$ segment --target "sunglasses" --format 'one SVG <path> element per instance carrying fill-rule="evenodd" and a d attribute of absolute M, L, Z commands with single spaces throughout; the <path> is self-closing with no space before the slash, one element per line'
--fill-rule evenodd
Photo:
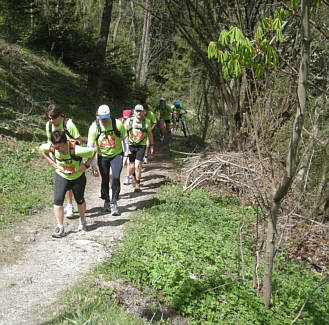
<path fill-rule="evenodd" d="M 48 119 L 50 120 L 54 120 L 58 118 L 61 114 L 57 114 L 55 115 L 49 116 Z"/>

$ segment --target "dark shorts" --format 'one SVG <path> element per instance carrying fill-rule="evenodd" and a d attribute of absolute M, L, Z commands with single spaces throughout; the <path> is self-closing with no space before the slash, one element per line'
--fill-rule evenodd
<path fill-rule="evenodd" d="M 129 155 L 129 160 L 130 162 L 134 162 L 135 160 L 142 161 L 145 153 L 146 147 L 146 145 L 129 145 L 130 154 Z"/>
<path fill-rule="evenodd" d="M 65 195 L 67 191 L 72 190 L 75 200 L 79 205 L 84 203 L 85 199 L 84 200 L 84 195 L 86 184 L 86 177 L 84 173 L 77 179 L 73 180 L 68 180 L 59 175 L 60 174 L 55 173 L 54 194 L 54 205 L 61 206 L 62 206 L 64 201 Z"/>

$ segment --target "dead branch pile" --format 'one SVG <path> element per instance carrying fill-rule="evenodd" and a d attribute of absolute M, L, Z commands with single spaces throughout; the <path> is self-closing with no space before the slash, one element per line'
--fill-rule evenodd
<path fill-rule="evenodd" d="M 255 204 L 258 200 L 262 200 L 266 196 L 270 186 L 264 182 L 264 177 L 270 180 L 269 174 L 266 177 L 267 171 L 271 169 L 266 167 L 266 162 L 260 163 L 254 153 L 250 152 L 224 152 L 220 153 L 216 152 L 199 155 L 195 155 L 184 158 L 181 171 L 181 180 L 183 184 L 183 190 L 188 191 L 200 186 L 220 195 L 231 195 L 240 199 L 244 204 L 251 205 Z"/>
<path fill-rule="evenodd" d="M 268 212 L 269 196 L 271 192 L 273 176 L 271 173 L 270 161 L 266 160 L 260 161 L 255 153 L 251 152 L 210 152 L 199 154 L 187 154 L 187 158 L 183 158 L 180 178 L 180 182 L 184 191 L 188 191 L 200 187 L 218 195 L 231 196 L 239 199 L 242 204 L 250 206 L 258 205 L 261 209 L 265 218 Z M 303 196 L 299 188 L 294 184 L 282 204 L 281 215 L 279 219 L 279 245 L 287 247 L 291 258 L 296 259 L 309 261 L 319 270 L 323 271 L 329 267 L 329 261 L 328 257 L 329 247 L 329 225 L 320 223 L 303 216 Z"/>

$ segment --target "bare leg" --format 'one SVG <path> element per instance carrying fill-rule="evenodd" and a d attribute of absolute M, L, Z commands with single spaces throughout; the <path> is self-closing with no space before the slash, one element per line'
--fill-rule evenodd
<path fill-rule="evenodd" d="M 78 209 L 80 217 L 80 218 L 84 218 L 85 216 L 86 206 L 86 202 L 83 203 L 79 205 L 78 204 Z"/>
<path fill-rule="evenodd" d="M 68 204 L 72 204 L 73 200 L 73 197 L 72 190 L 70 190 L 66 192 L 65 197 L 66 200 Z"/>
<path fill-rule="evenodd" d="M 63 206 L 54 205 L 53 207 L 55 218 L 58 226 L 59 225 L 63 225 L 64 217 L 64 210 Z"/>

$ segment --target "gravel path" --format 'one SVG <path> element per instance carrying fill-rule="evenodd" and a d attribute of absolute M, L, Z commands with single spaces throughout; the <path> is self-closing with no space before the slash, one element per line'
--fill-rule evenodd
<path fill-rule="evenodd" d="M 51 316 L 49 312 L 61 291 L 73 285 L 93 266 L 103 261 L 110 252 L 115 240 L 121 238 L 131 214 L 142 203 L 152 198 L 160 185 L 167 177 L 172 166 L 161 162 L 161 157 L 159 153 L 149 164 L 143 167 L 142 180 L 142 193 L 133 193 L 133 187 L 122 185 L 119 203 L 120 215 L 115 217 L 102 212 L 103 201 L 99 198 L 100 186 L 100 179 L 87 174 L 87 185 L 85 198 L 87 203 L 87 232 L 77 232 L 78 218 L 71 220 L 65 219 L 65 229 L 68 235 L 59 239 L 54 239 L 50 236 L 54 228 L 54 216 L 50 208 L 44 210 L 16 226 L 14 230 L 1 232 L 0 245 L 0 251 L 2 255 L 0 266 L 0 325 L 29 324 L 40 324 L 48 320 Z M 126 174 L 123 169 L 122 178 Z"/>

